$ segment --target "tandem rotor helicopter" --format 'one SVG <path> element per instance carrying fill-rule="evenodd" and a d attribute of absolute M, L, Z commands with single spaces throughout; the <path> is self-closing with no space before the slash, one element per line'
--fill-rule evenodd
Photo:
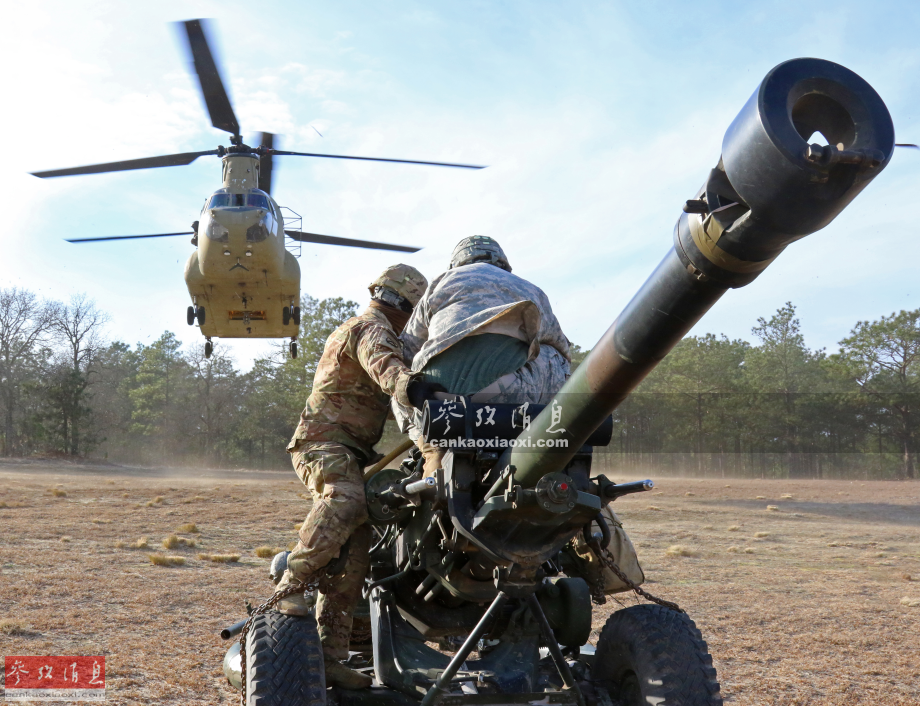
<path fill-rule="evenodd" d="M 191 231 L 152 234 L 69 239 L 74 243 L 190 235 L 196 248 L 185 266 L 185 279 L 192 302 L 187 311 L 187 324 L 197 323 L 206 339 L 205 354 L 209 358 L 213 350 L 212 338 L 290 338 L 290 356 L 297 357 L 296 341 L 300 320 L 300 266 L 287 247 L 285 237 L 292 241 L 416 253 L 421 248 L 315 234 L 287 228 L 281 206 L 271 197 L 273 156 L 297 156 L 415 164 L 473 169 L 485 167 L 465 164 L 284 151 L 273 148 L 274 134 L 261 132 L 258 148 L 244 144 L 237 120 L 204 31 L 205 21 L 197 19 L 179 23 L 187 38 L 190 55 L 213 127 L 230 133 L 230 146 L 207 150 L 31 173 L 36 177 L 45 178 L 186 165 L 203 156 L 216 155 L 222 159 L 222 186 L 208 197 Z M 301 218 L 288 208 L 288 225 L 299 224 Z"/>

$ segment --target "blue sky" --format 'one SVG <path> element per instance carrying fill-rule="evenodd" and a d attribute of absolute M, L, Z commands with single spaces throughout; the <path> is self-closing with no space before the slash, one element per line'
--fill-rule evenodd
<path fill-rule="evenodd" d="M 723 132 L 768 70 L 785 59 L 812 55 L 841 63 L 867 79 L 888 103 L 900 142 L 920 142 L 920 5 L 911 3 L 711 2 L 580 3 L 576 2 L 156 2 L 37 2 L 5 10 L 4 105 L 0 121 L 7 145 L 2 181 L 7 204 L 0 286 L 25 286 L 54 299 L 85 291 L 113 315 L 108 335 L 131 343 L 152 341 L 168 328 L 194 346 L 201 340 L 183 321 L 188 300 L 181 273 L 191 248 L 186 238 L 76 246 L 63 238 L 185 230 L 219 180 L 219 160 L 204 157 L 188 167 L 40 181 L 28 171 L 217 147 L 228 140 L 211 127 L 171 21 L 207 16 L 245 137 L 265 129 L 280 134 L 283 149 L 489 164 L 483 172 L 289 158 L 276 161 L 275 198 L 304 216 L 304 231 L 425 246 L 414 256 L 311 245 L 302 250 L 303 291 L 318 297 L 341 296 L 364 302 L 367 283 L 385 266 L 403 259 L 432 277 L 443 271 L 456 241 L 477 232 L 501 241 L 517 273 L 545 288 L 568 336 L 584 348 L 593 345 L 668 249 L 682 201 L 692 197 L 718 159 Z M 916 195 L 920 186 L 920 152 L 904 150 L 832 225 L 789 248 L 755 283 L 725 296 L 695 330 L 748 338 L 755 321 L 790 300 L 797 305 L 809 346 L 833 348 L 857 321 L 920 306 Z M 222 341 L 244 367 L 269 344 Z"/>

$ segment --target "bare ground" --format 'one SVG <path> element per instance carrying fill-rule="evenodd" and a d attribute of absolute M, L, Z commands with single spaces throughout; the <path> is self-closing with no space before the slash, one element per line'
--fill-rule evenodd
<path fill-rule="evenodd" d="M 0 464 L 0 654 L 103 654 L 107 656 L 109 704 L 233 704 L 235 693 L 223 680 L 220 663 L 226 646 L 217 631 L 244 616 L 243 600 L 268 597 L 267 560 L 255 557 L 257 546 L 287 547 L 308 507 L 294 474 L 142 469 L 34 464 Z M 651 592 L 679 602 L 697 622 L 709 644 L 728 705 L 920 704 L 920 483 L 662 479 L 654 492 L 622 499 L 615 505 L 639 550 Z M 155 552 L 186 559 L 183 567 L 154 566 L 147 556 Z M 198 546 L 163 549 L 161 542 L 172 533 Z M 596 630 L 618 605 L 612 602 L 595 612 Z M 215 563 L 197 555 L 241 555 L 239 562 Z M 199 532 L 177 531 L 185 523 L 196 523 Z M 145 536 L 150 549 L 128 548 Z"/>

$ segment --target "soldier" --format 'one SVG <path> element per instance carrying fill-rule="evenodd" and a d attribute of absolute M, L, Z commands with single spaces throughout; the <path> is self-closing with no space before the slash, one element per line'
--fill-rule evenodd
<path fill-rule="evenodd" d="M 448 271 L 437 277 L 421 299 L 401 336 L 407 359 L 412 359 L 412 370 L 424 375 L 426 382 L 442 386 L 452 394 L 471 395 L 474 402 L 548 403 L 562 386 L 570 371 L 569 341 L 563 333 L 545 293 L 537 286 L 513 274 L 505 253 L 494 239 L 483 236 L 472 236 L 462 240 L 454 249 Z M 425 456 L 425 475 L 431 475 L 439 467 L 444 451 L 427 444 L 420 433 L 421 415 L 395 399 L 393 408 L 401 428 L 413 438 Z"/>
<path fill-rule="evenodd" d="M 313 387 L 295 433 L 288 447 L 296 472 L 311 494 L 314 503 L 299 532 L 300 541 L 288 558 L 288 568 L 277 588 L 282 590 L 293 582 L 309 579 L 334 560 L 350 537 L 343 577 L 319 576 L 319 596 L 316 602 L 317 623 L 324 650 L 326 683 L 351 690 L 371 686 L 371 678 L 340 663 L 347 658 L 352 618 L 369 565 L 371 531 L 368 524 L 362 472 L 382 434 L 391 395 L 404 406 L 420 406 L 432 388 L 404 365 L 398 336 L 426 288 L 427 280 L 418 270 L 406 265 L 389 266 L 369 287 L 372 297 L 369 307 L 361 315 L 351 318 L 330 335 L 316 370 Z M 308 615 L 313 598 L 295 594 L 277 604 L 278 611 L 291 615 Z"/>

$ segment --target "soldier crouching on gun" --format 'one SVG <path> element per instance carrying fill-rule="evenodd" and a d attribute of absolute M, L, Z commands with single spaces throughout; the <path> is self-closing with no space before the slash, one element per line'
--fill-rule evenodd
<path fill-rule="evenodd" d="M 420 301 L 401 336 L 407 358 L 412 358 L 412 370 L 424 376 L 426 382 L 443 386 L 449 393 L 472 396 L 473 402 L 548 404 L 564 383 L 570 371 L 569 341 L 563 333 L 546 295 L 539 287 L 512 273 L 507 257 L 497 242 L 487 236 L 472 236 L 462 240 L 454 249 L 448 271 L 437 277 Z M 397 398 L 393 405 L 395 415 L 403 431 L 415 440 L 425 459 L 425 476 L 434 475 L 446 450 L 427 443 L 421 433 L 421 413 L 402 405 Z"/>
<path fill-rule="evenodd" d="M 423 376 L 431 391 L 439 387 L 457 395 L 469 395 L 472 402 L 550 404 L 570 374 L 570 345 L 543 290 L 511 272 L 509 261 L 499 244 L 488 236 L 474 236 L 462 239 L 454 249 L 448 271 L 435 278 L 419 302 L 400 337 L 407 359 L 411 357 L 412 369 Z M 605 603 L 604 595 L 629 590 L 627 585 L 599 562 L 580 535 L 568 550 L 571 557 L 588 580 L 596 603 Z M 633 546 L 620 521 L 608 503 L 601 513 L 611 540 L 608 547 L 627 577 L 638 586 L 645 579 Z M 401 430 L 413 438 L 424 456 L 424 476 L 434 476 L 447 450 L 427 442 L 421 432 L 421 414 L 393 397 L 392 406 Z M 596 521 L 591 532 L 602 532 Z"/>
<path fill-rule="evenodd" d="M 398 336 L 426 288 L 427 280 L 419 271 L 405 264 L 387 268 L 369 287 L 372 297 L 368 310 L 342 324 L 328 339 L 315 374 L 312 390 L 292 441 L 288 446 L 296 472 L 311 494 L 314 503 L 299 532 L 300 541 L 288 558 L 288 567 L 277 589 L 283 589 L 295 582 L 309 579 L 335 559 L 350 538 L 343 576 L 319 576 L 319 596 L 316 602 L 317 623 L 324 652 L 326 683 L 348 689 L 369 688 L 372 679 L 339 663 L 347 658 L 353 615 L 368 568 L 371 541 L 362 470 L 373 454 L 373 446 L 380 440 L 388 410 L 389 395 L 405 406 L 421 405 L 432 389 L 404 364 Z M 276 609 L 287 615 L 308 615 L 314 597 L 295 594 L 278 602 Z"/>

